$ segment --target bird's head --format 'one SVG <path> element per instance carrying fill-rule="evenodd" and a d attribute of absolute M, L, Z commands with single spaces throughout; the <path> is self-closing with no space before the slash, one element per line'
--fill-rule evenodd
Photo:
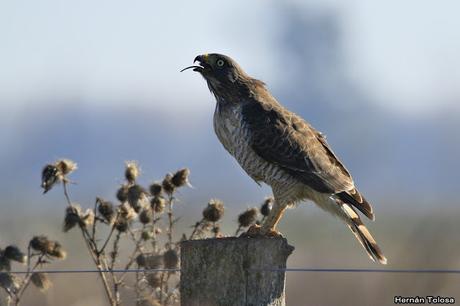
<path fill-rule="evenodd" d="M 255 81 L 255 80 L 248 76 L 236 62 L 228 56 L 215 53 L 210 54 L 205 54 L 197 56 L 194 60 L 194 64 L 196 63 L 199 65 L 193 65 L 185 68 L 181 71 L 192 69 L 202 75 L 207 82 L 210 90 L 217 96 L 221 95 L 225 93 L 234 95 L 236 90 L 237 91 L 241 92 L 242 89 L 247 88 L 247 85 Z"/>

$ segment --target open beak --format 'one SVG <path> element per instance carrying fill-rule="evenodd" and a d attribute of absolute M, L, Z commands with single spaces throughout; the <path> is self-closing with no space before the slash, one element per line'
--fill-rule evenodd
<path fill-rule="evenodd" d="M 193 71 L 199 72 L 203 72 L 204 68 L 205 68 L 204 65 L 205 64 L 203 60 L 203 56 L 200 55 L 195 58 L 193 63 L 199 62 L 199 65 L 195 65 L 189 66 L 181 70 L 180 72 L 182 72 L 189 69 L 193 69 Z"/>

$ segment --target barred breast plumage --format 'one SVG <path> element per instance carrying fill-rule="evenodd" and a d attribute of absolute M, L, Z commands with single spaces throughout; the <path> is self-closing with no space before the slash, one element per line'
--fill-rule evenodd
<path fill-rule="evenodd" d="M 226 150 L 233 156 L 248 175 L 259 184 L 262 182 L 269 185 L 289 203 L 296 202 L 305 198 L 312 198 L 305 194 L 305 187 L 296 180 L 282 168 L 275 164 L 267 161 L 261 157 L 251 148 L 250 144 L 251 134 L 242 117 L 241 110 L 241 104 L 230 104 L 223 101 L 216 103 L 216 107 L 213 120 L 215 133 Z"/>

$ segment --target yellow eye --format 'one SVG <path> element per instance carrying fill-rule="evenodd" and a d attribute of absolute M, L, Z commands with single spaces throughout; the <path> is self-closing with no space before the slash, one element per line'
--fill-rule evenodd
<path fill-rule="evenodd" d="M 220 59 L 218 59 L 217 62 L 216 61 L 218 67 L 220 67 L 224 66 L 224 60 Z"/>

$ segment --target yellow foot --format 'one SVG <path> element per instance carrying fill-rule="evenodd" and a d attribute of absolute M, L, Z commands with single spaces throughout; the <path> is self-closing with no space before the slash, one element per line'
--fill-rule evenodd
<path fill-rule="evenodd" d="M 240 235 L 240 237 L 283 237 L 281 233 L 273 229 L 271 229 L 267 232 L 263 233 L 262 231 L 262 227 L 259 225 L 252 225 L 248 230 L 248 231 Z"/>

